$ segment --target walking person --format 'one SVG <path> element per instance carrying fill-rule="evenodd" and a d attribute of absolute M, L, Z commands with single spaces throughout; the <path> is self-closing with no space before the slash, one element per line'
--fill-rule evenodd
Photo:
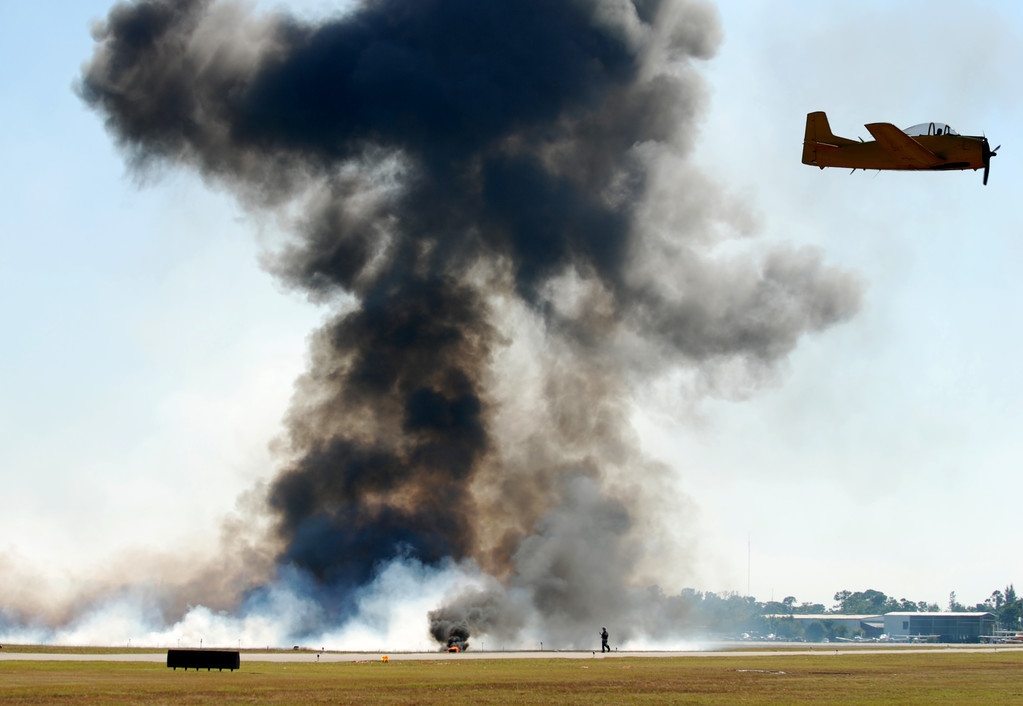
<path fill-rule="evenodd" d="M 609 636 L 606 627 L 602 627 L 600 635 L 602 642 L 602 655 L 605 651 L 610 652 L 611 650 L 608 644 L 608 640 Z"/>

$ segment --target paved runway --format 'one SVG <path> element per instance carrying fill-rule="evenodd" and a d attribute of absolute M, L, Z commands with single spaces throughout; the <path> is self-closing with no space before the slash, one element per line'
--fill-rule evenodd
<path fill-rule="evenodd" d="M 941 652 L 988 653 L 1023 650 L 1023 646 L 1007 645 L 985 645 L 881 646 L 871 645 L 838 647 L 823 645 L 809 647 L 804 645 L 794 649 L 750 649 L 744 646 L 738 649 L 720 648 L 695 651 L 620 651 L 604 654 L 588 651 L 469 651 L 457 654 L 439 652 L 355 653 L 302 651 L 288 652 L 241 652 L 242 663 L 269 662 L 293 663 L 298 662 L 315 662 L 326 663 L 382 661 L 384 656 L 393 661 L 406 660 L 418 661 L 500 659 L 614 659 L 626 657 L 645 658 L 683 657 L 704 658 L 720 657 L 815 656 Z M 139 652 L 95 654 L 49 653 L 23 653 L 0 650 L 0 661 L 109 661 L 166 663 L 166 652 L 149 653 Z"/>

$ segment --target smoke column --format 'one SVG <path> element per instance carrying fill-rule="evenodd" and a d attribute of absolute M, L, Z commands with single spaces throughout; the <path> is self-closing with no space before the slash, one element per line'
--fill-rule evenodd
<path fill-rule="evenodd" d="M 647 588 L 661 502 L 686 503 L 662 497 L 668 470 L 643 456 L 630 423 L 630 391 L 676 372 L 707 389 L 736 374 L 748 387 L 777 366 L 804 335 L 846 320 L 858 309 L 859 291 L 852 277 L 825 266 L 814 251 L 777 249 L 762 255 L 724 255 L 716 246 L 748 230 L 716 186 L 687 163 L 705 96 L 693 63 L 711 57 L 721 36 L 714 11 L 700 2 L 660 0 L 368 0 L 318 24 L 216 0 L 143 0 L 116 4 L 95 32 L 96 50 L 75 88 L 101 117 L 135 171 L 183 166 L 232 191 L 247 207 L 286 222 L 292 239 L 266 258 L 269 270 L 334 313 L 312 339 L 309 370 L 299 379 L 286 423 L 282 468 L 266 489 L 265 511 L 271 520 L 273 575 L 243 593 L 244 610 L 256 610 L 283 583 L 299 587 L 315 607 L 297 635 L 343 623 L 352 616 L 352 597 L 402 562 L 437 571 L 457 567 L 473 578 L 422 621 L 443 646 L 451 636 L 489 636 L 512 643 L 536 635 L 559 647 L 592 646 L 600 625 L 618 619 L 617 640 L 682 628 L 657 590 Z"/>

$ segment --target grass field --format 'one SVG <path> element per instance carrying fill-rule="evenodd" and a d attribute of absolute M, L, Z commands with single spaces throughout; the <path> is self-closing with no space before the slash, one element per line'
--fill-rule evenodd
<path fill-rule="evenodd" d="M 820 703 L 861 704 L 892 703 L 949 704 L 1003 704 L 1023 701 L 1023 651 L 988 653 L 945 653 L 937 651 L 905 654 L 808 655 L 740 657 L 629 657 L 588 660 L 554 659 L 499 659 L 324 663 L 244 662 L 237 672 L 173 671 L 158 663 L 102 662 L 0 661 L 0 704 L 234 703 L 301 704 L 497 704 L 520 703 L 578 704 L 663 703 L 747 704 Z"/>

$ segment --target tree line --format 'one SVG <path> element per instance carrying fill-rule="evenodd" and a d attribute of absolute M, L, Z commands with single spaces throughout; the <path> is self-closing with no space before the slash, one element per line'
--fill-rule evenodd
<path fill-rule="evenodd" d="M 821 603 L 799 602 L 791 595 L 782 600 L 761 602 L 752 597 L 730 592 L 720 594 L 687 589 L 672 599 L 694 633 L 723 637 L 740 637 L 744 634 L 774 635 L 780 638 L 796 638 L 817 639 L 855 636 L 844 634 L 844 626 L 829 625 L 826 619 L 811 624 L 782 617 L 794 615 L 833 615 L 837 618 L 843 615 L 879 615 L 890 612 L 939 612 L 944 609 L 935 603 L 892 597 L 873 589 L 853 592 L 846 590 L 835 593 L 833 606 L 828 607 Z M 996 590 L 983 602 L 970 606 L 959 603 L 953 590 L 950 594 L 947 612 L 989 612 L 995 615 L 1000 630 L 1023 630 L 1023 603 L 1011 583 L 1003 590 Z M 812 630 L 813 634 L 803 634 Z"/>

